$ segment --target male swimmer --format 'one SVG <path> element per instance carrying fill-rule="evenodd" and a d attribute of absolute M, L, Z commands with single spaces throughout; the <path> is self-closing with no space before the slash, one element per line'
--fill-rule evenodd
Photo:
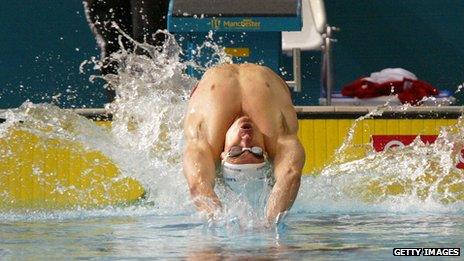
<path fill-rule="evenodd" d="M 211 69 L 206 72 L 190 97 L 184 124 L 184 132 L 186 143 L 183 161 L 183 167 L 193 201 L 198 210 L 212 216 L 222 207 L 221 202 L 214 190 L 216 179 L 216 167 L 220 168 L 226 183 L 233 184 L 244 179 L 262 179 L 265 164 L 271 164 L 275 181 L 267 202 L 266 211 L 267 222 L 273 223 L 278 215 L 290 209 L 298 193 L 305 157 L 304 150 L 297 136 L 298 122 L 287 85 L 280 77 L 267 67 L 251 64 L 226 64 Z"/>

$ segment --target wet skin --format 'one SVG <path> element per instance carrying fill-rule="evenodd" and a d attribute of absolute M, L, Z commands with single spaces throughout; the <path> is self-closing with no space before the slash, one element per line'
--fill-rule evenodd
<path fill-rule="evenodd" d="M 295 110 L 292 104 L 288 88 L 283 80 L 267 67 L 251 64 L 234 65 L 226 64 L 208 70 L 199 83 L 189 102 L 184 124 L 184 131 L 186 142 L 186 148 L 184 152 L 184 174 L 188 182 L 191 194 L 198 209 L 211 214 L 222 207 L 220 201 L 214 192 L 215 166 L 233 146 L 249 147 L 256 146 L 262 147 L 273 164 L 276 182 L 269 198 L 267 209 L 267 217 L 270 222 L 280 213 L 290 208 L 298 192 L 304 160 L 304 151 L 297 137 L 298 123 Z M 264 160 L 249 152 L 245 152 L 236 158 L 229 158 L 225 159 L 232 163 L 241 164 L 262 162 Z"/>

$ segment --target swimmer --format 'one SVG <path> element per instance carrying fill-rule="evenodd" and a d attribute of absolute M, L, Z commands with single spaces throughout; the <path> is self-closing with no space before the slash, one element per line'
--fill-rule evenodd
<path fill-rule="evenodd" d="M 298 122 L 287 85 L 280 77 L 267 67 L 251 64 L 226 64 L 210 69 L 205 73 L 192 94 L 187 109 L 184 125 L 184 132 L 186 143 L 183 160 L 183 168 L 193 201 L 199 211 L 207 213 L 210 218 L 222 207 L 221 202 L 214 190 L 216 179 L 216 167 L 221 169 L 222 174 L 233 180 L 259 175 L 263 165 L 270 164 L 273 171 L 275 182 L 268 199 L 266 209 L 267 222 L 275 222 L 277 216 L 290 209 L 298 193 L 305 157 L 304 150 L 297 136 Z"/>

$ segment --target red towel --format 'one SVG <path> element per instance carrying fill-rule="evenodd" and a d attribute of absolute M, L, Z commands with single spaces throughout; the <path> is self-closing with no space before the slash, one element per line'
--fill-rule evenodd
<path fill-rule="evenodd" d="M 369 98 L 397 94 L 400 101 L 404 104 L 408 103 L 412 105 L 416 105 L 425 97 L 438 95 L 439 90 L 425 81 L 405 78 L 400 81 L 389 81 L 378 83 L 370 81 L 365 78 L 361 78 L 343 87 L 342 91 L 342 95 L 351 97 L 364 98 Z"/>

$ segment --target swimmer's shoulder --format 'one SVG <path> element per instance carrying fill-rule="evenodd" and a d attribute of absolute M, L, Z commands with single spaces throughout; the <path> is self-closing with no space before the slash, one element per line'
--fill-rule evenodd
<path fill-rule="evenodd" d="M 257 64 L 250 63 L 236 64 L 230 64 L 226 63 L 224 64 L 218 65 L 207 70 L 204 75 L 203 78 L 220 75 L 221 76 L 227 75 L 236 77 L 240 75 L 252 74 L 256 75 L 256 74 L 274 78 L 280 78 L 277 74 L 268 67 Z"/>
<path fill-rule="evenodd" d="M 241 75 L 242 74 L 255 74 L 257 73 L 263 75 L 267 75 L 271 73 L 273 73 L 272 70 L 265 66 L 257 64 L 249 63 L 245 63 L 243 64 L 239 64 L 238 67 L 237 67 Z"/>
<path fill-rule="evenodd" d="M 267 85 L 275 86 L 275 88 L 284 89 L 284 91 L 290 95 L 290 90 L 289 92 L 288 86 L 284 80 L 270 68 L 262 65 L 250 63 L 246 63 L 242 64 L 222 64 L 214 67 L 208 70 L 204 75 L 200 83 L 201 86 L 203 83 L 207 84 L 211 82 L 223 81 L 227 79 L 231 79 L 235 80 L 242 79 L 258 79 L 258 78 L 267 83 Z"/>
<path fill-rule="evenodd" d="M 207 79 L 212 77 L 216 78 L 217 77 L 236 77 L 239 73 L 239 65 L 235 64 L 229 64 L 225 63 L 225 64 L 218 65 L 207 70 L 204 75 L 203 74 L 202 80 Z"/>
<path fill-rule="evenodd" d="M 256 64 L 251 63 L 237 64 L 233 64 L 223 63 L 225 64 L 218 65 L 209 69 L 208 70 L 204 75 L 204 77 L 207 77 L 213 75 L 215 76 L 220 75 L 227 75 L 236 76 L 236 77 L 242 74 L 257 74 L 255 73 L 264 74 L 271 74 L 274 72 L 268 68 L 268 67 Z"/>
<path fill-rule="evenodd" d="M 271 69 L 269 67 L 256 64 L 241 64 L 240 67 L 240 73 L 247 74 L 252 76 L 256 78 L 257 77 L 261 78 L 268 86 L 280 89 L 283 89 L 289 96 L 290 94 L 289 88 L 288 86 L 284 79 L 282 78 Z"/>

